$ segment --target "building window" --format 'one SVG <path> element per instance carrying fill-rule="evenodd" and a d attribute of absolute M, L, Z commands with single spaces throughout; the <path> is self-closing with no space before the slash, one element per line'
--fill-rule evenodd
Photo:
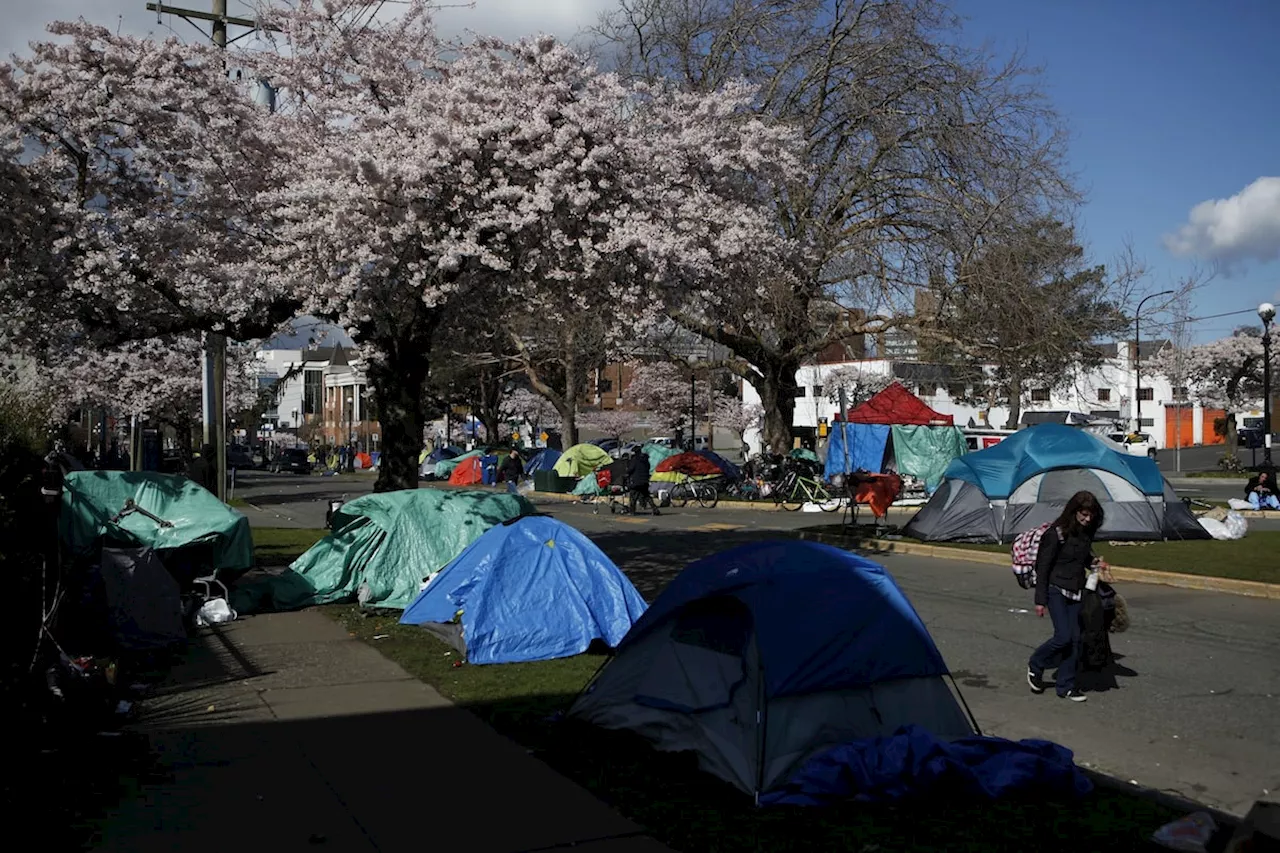
<path fill-rule="evenodd" d="M 1046 403 L 1050 401 L 1050 393 L 1048 389 L 1032 389 L 1030 396 L 1031 402 L 1036 403 Z"/>
<path fill-rule="evenodd" d="M 1185 400 L 1188 396 L 1188 388 L 1183 386 L 1172 387 L 1172 393 L 1175 400 Z"/>
<path fill-rule="evenodd" d="M 964 398 L 967 394 L 967 386 L 963 383 L 952 383 L 947 386 L 948 395 L 953 398 Z"/>
<path fill-rule="evenodd" d="M 1138 388 L 1138 399 L 1142 401 L 1152 401 L 1154 398 L 1152 388 Z"/>
<path fill-rule="evenodd" d="M 1140 428 L 1149 428 L 1154 426 L 1154 418 L 1140 418 Z"/>
<path fill-rule="evenodd" d="M 1097 391 L 1097 398 L 1098 402 L 1111 402 L 1111 389 L 1107 388 L 1099 388 Z"/>
<path fill-rule="evenodd" d="M 813 388 L 813 396 L 816 398 L 821 398 L 823 394 L 824 390 L 824 385 L 814 385 Z"/>
<path fill-rule="evenodd" d="M 306 369 L 304 373 L 304 388 L 303 413 L 309 415 L 319 414 L 322 408 L 324 371 L 320 369 Z"/>

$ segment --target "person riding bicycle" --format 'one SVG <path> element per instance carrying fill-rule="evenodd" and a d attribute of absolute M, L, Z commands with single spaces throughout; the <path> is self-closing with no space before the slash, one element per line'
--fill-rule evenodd
<path fill-rule="evenodd" d="M 637 448 L 633 453 L 627 473 L 628 503 L 629 510 L 633 515 L 637 506 L 643 506 L 646 502 L 653 506 L 653 515 L 660 515 L 657 506 L 652 501 L 649 493 L 650 479 L 649 458 L 644 452 Z"/>

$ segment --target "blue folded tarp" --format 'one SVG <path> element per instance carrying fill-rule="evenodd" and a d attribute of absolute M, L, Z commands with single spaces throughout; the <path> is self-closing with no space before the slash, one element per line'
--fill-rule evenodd
<path fill-rule="evenodd" d="M 708 449 L 696 450 L 697 455 L 704 457 L 715 464 L 723 473 L 726 478 L 731 481 L 735 481 L 740 480 L 742 476 L 740 470 L 736 465 L 717 453 Z"/>
<path fill-rule="evenodd" d="M 860 470 L 876 473 L 882 473 L 886 446 L 892 429 L 886 425 L 837 422 L 833 424 L 826 453 L 825 476 L 829 478 L 837 473 L 849 473 Z M 844 448 L 847 440 L 848 446 L 848 467 L 846 470 Z"/>
<path fill-rule="evenodd" d="M 1074 763 L 1072 751 L 1044 740 L 1011 741 L 992 737 L 969 737 L 948 742 L 940 740 L 921 727 L 909 724 L 888 737 L 869 738 L 838 745 L 811 758 L 784 784 L 761 796 L 761 801 L 769 804 L 822 805 L 852 799 L 876 803 L 942 795 L 977 796 L 995 799 L 1014 792 L 1066 797 L 1088 795 L 1093 784 Z"/>

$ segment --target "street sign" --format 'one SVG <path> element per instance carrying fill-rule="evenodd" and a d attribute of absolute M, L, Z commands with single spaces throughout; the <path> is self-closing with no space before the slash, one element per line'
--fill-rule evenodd
<path fill-rule="evenodd" d="M 511 433 L 511 437 L 513 441 L 520 441 L 520 434 L 517 430 Z"/>
<path fill-rule="evenodd" d="M 549 439 L 549 434 L 545 431 L 540 434 L 540 439 L 545 443 Z"/>

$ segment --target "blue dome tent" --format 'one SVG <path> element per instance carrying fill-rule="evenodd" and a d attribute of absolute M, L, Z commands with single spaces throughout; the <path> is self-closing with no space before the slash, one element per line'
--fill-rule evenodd
<path fill-rule="evenodd" d="M 549 448 L 543 448 L 534 453 L 525 463 L 524 467 L 525 473 L 531 475 L 539 471 L 551 471 L 561 456 L 561 451 Z"/>
<path fill-rule="evenodd" d="M 616 647 L 647 607 L 633 585 L 597 546 L 574 528 L 546 516 L 526 516 L 488 530 L 436 575 L 402 615 L 401 623 L 424 626 L 453 645 L 473 664 L 509 663 L 567 657 L 585 652 L 595 639 Z"/>
<path fill-rule="evenodd" d="M 878 564 L 837 548 L 810 542 L 755 542 L 692 563 L 668 586 L 622 642 L 612 660 L 574 703 L 571 715 L 606 728 L 635 730 L 663 751 L 694 751 L 702 768 L 749 793 L 759 794 L 783 783 L 813 755 L 849 740 L 893 735 L 900 727 L 915 723 L 943 740 L 974 735 L 976 728 L 947 683 L 948 669 L 924 624 L 889 574 Z"/>
<path fill-rule="evenodd" d="M 1044 424 L 1023 429 L 993 447 L 957 458 L 947 467 L 942 484 L 906 527 L 905 534 L 927 541 L 1010 542 L 1017 534 L 1055 519 L 1071 496 L 1082 489 L 1095 493 L 1106 516 L 1098 537 L 1115 540 L 1203 539 L 1209 535 L 1175 494 L 1152 459 L 1124 454 L 1097 436 L 1062 424 Z"/>
<path fill-rule="evenodd" d="M 727 480 L 732 482 L 742 479 L 741 470 L 733 463 L 714 451 L 706 449 L 696 450 L 696 454 L 707 459 L 720 468 Z"/>

